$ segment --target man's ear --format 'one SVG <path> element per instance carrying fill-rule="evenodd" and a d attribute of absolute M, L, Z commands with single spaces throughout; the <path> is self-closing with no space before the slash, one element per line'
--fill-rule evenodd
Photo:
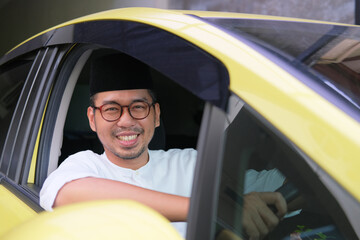
<path fill-rule="evenodd" d="M 160 107 L 159 103 L 155 103 L 154 108 L 155 106 L 155 127 L 159 127 L 160 125 Z"/>
<path fill-rule="evenodd" d="M 90 128 L 95 132 L 96 132 L 95 117 L 94 112 L 94 108 L 90 107 L 88 107 L 87 111 L 87 115 L 89 122 Z"/>

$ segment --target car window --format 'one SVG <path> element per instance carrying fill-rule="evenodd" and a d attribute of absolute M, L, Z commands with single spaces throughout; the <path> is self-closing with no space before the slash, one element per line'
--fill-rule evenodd
<path fill-rule="evenodd" d="M 0 71 L 0 153 L 3 151 L 4 143 L 6 138 L 6 134 L 10 125 L 12 117 L 16 107 L 16 105 L 23 87 L 26 79 L 31 67 L 33 62 L 33 58 L 22 58 L 1 66 Z"/>
<path fill-rule="evenodd" d="M 102 146 L 95 133 L 90 128 L 86 113 L 89 105 L 89 75 L 92 59 L 99 55 L 117 51 L 110 49 L 100 49 L 86 48 L 84 49 L 80 46 L 73 49 L 73 53 L 68 55 L 64 65 L 70 67 L 63 67 L 64 70 L 60 73 L 49 100 L 49 106 L 56 102 L 56 113 L 52 114 L 48 114 L 45 118 L 45 124 L 50 120 L 49 116 L 56 115 L 56 120 L 51 127 L 52 131 L 50 131 L 50 127 L 46 128 L 51 134 L 51 141 L 42 141 L 40 145 L 49 146 L 41 148 L 50 153 L 40 155 L 43 160 L 45 155 L 48 162 L 45 166 L 39 180 L 39 185 L 41 186 L 46 177 L 53 171 L 70 155 L 83 150 L 91 150 L 100 154 L 104 151 Z M 160 144 L 151 142 L 149 146 L 150 149 L 191 148 L 196 148 L 197 139 L 199 131 L 204 105 L 204 101 L 172 80 L 156 70 L 152 69 L 153 84 L 161 110 L 161 127 L 155 131 L 154 140 L 164 137 L 164 142 Z"/>
<path fill-rule="evenodd" d="M 344 26 L 316 23 L 318 24 L 293 21 L 284 21 L 249 19 L 233 19 L 207 18 L 206 20 L 225 29 L 235 36 L 246 42 L 273 61 L 279 63 L 279 59 L 282 59 L 302 72 L 301 74 L 291 71 L 290 73 L 296 76 L 301 81 L 358 121 L 360 121 L 360 92 L 359 63 L 360 27 Z M 281 67 L 290 71 L 285 65 Z M 312 77 L 299 76 L 303 74 Z"/>
<path fill-rule="evenodd" d="M 177 84 L 171 79 L 153 69 L 151 71 L 154 88 L 156 96 L 161 108 L 161 131 L 165 131 L 165 141 L 163 145 L 154 146 L 151 142 L 149 148 L 152 149 L 188 148 L 196 148 L 197 136 L 199 131 L 204 102 L 189 91 Z M 90 128 L 86 114 L 87 109 L 89 105 L 89 76 L 91 61 L 92 58 L 112 50 L 97 49 L 92 53 L 80 74 L 74 89 L 66 116 L 64 127 L 61 154 L 59 161 L 61 162 L 71 154 L 81 150 L 90 149 L 100 154 L 103 152 L 103 148 L 96 135 Z M 154 134 L 158 134 L 158 128 Z M 155 138 L 159 136 L 155 135 Z"/>
<path fill-rule="evenodd" d="M 255 191 L 260 192 L 273 191 L 287 183 L 292 183 L 304 200 L 299 211 L 290 212 L 274 231 L 269 235 L 269 239 L 289 239 L 291 235 L 298 235 L 303 239 L 328 239 L 320 236 L 332 239 L 354 239 L 354 233 L 345 214 L 334 197 L 321 180 L 320 174 L 314 172 L 312 167 L 309 167 L 308 162 L 312 162 L 286 138 L 279 133 L 270 125 L 263 120 L 250 108 L 238 99 L 236 114 L 228 116 L 230 123 L 224 134 L 225 143 L 219 188 L 217 196 L 217 213 L 214 223 L 214 239 L 237 239 L 235 238 L 221 238 L 225 235 L 244 236 L 242 228 L 242 218 L 243 194 Z"/>

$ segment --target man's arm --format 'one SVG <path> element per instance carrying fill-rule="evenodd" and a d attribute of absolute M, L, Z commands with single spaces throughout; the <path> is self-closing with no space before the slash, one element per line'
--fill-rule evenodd
<path fill-rule="evenodd" d="M 59 191 L 55 200 L 53 207 L 63 206 L 72 203 L 94 200 L 113 199 L 130 199 L 139 202 L 152 208 L 160 213 L 171 221 L 175 222 L 178 221 L 186 221 L 189 205 L 189 198 L 163 193 L 139 187 L 129 184 L 117 181 L 105 179 L 89 177 L 75 180 L 64 185 Z"/>
<path fill-rule="evenodd" d="M 62 206 L 67 204 L 92 200 L 111 199 L 130 199 L 144 204 L 154 209 L 171 221 L 186 221 L 189 208 L 189 198 L 168 194 L 146 189 L 122 182 L 112 180 L 89 177 L 75 180 L 64 185 L 59 191 L 54 203 L 54 207 Z M 286 214 L 287 210 L 286 203 L 281 194 L 272 192 L 260 193 L 254 192 L 244 195 L 243 226 L 246 234 L 252 239 L 259 239 L 263 237 L 273 229 L 278 224 L 280 219 Z M 267 205 L 274 205 L 278 211 L 275 215 Z"/>

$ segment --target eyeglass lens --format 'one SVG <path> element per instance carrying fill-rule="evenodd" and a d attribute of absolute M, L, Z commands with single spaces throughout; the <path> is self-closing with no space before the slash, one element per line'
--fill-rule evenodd
<path fill-rule="evenodd" d="M 122 111 L 124 107 L 128 108 L 128 110 L 131 116 L 132 117 L 139 120 L 147 117 L 149 113 L 150 107 L 149 103 L 142 101 L 138 101 L 140 102 L 134 102 L 132 103 L 128 106 L 122 106 L 116 103 L 106 104 L 101 106 L 100 109 L 102 115 L 104 119 L 110 121 L 114 121 L 120 118 L 122 114 Z"/>

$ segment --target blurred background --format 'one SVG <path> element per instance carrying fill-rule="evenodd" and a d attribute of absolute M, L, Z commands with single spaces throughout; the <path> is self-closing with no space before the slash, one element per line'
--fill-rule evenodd
<path fill-rule="evenodd" d="M 197 10 L 220 11 L 239 12 L 281 16 L 311 19 L 353 24 L 358 21 L 355 16 L 355 11 L 360 0 L 0 0 L 0 56 L 18 44 L 37 33 L 55 25 L 71 19 L 96 12 L 115 8 L 134 7 L 153 7 L 167 9 L 178 9 Z"/>

